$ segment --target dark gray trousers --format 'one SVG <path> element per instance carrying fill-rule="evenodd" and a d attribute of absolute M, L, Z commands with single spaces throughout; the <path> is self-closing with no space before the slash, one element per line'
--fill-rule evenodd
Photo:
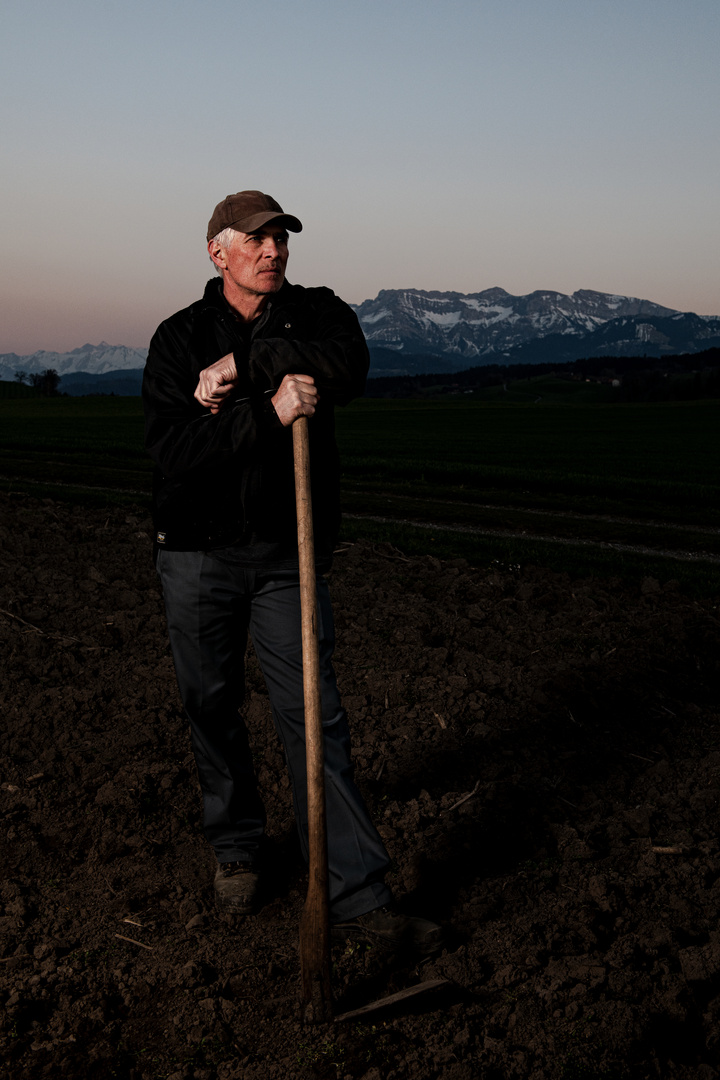
<path fill-rule="evenodd" d="M 307 812 L 300 601 L 297 575 L 270 575 L 241 568 L 199 552 L 159 551 L 158 570 L 163 586 L 169 633 L 181 697 L 190 722 L 192 743 L 203 796 L 205 833 L 220 862 L 255 860 L 265 828 L 265 811 L 258 791 L 245 724 L 239 712 L 244 696 L 244 658 L 249 631 L 267 686 L 275 727 L 283 745 L 292 786 L 295 815 L 303 851 L 307 859 Z M 318 577 L 319 650 L 324 742 L 331 917 L 335 921 L 347 919 L 389 902 L 391 895 L 384 881 L 389 858 L 353 779 L 349 732 L 332 665 L 334 629 L 327 582 Z"/>

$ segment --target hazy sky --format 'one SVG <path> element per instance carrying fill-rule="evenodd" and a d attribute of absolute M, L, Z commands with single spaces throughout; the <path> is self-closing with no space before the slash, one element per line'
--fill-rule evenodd
<path fill-rule="evenodd" d="M 206 222 L 219 199 L 245 187 L 268 191 L 304 222 L 304 232 L 291 240 L 290 281 L 327 285 L 355 304 L 388 287 L 474 292 L 498 285 L 517 295 L 544 287 L 569 292 L 584 288 L 640 296 L 674 308 L 720 315 L 720 0 L 321 0 L 4 0 L 0 9 L 0 61 L 3 170 L 0 352 L 68 349 L 88 342 L 146 346 L 158 321 L 197 298 L 212 271 L 205 248 Z"/>

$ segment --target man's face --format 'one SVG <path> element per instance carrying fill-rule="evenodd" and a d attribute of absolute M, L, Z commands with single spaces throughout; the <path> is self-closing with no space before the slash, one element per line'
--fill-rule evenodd
<path fill-rule="evenodd" d="M 210 242 L 211 253 L 216 256 L 218 265 L 222 268 L 225 282 L 233 292 L 233 287 L 246 295 L 261 296 L 277 292 L 283 284 L 288 256 L 288 233 L 284 228 L 270 222 L 255 233 L 236 233 L 230 248 L 223 248 Z"/>

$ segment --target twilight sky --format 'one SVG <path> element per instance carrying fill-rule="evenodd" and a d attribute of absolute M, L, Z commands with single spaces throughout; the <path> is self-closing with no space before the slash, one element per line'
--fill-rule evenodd
<path fill-rule="evenodd" d="M 642 297 L 681 310 L 720 315 L 720 1 L 709 0 L 253 0 L 4 0 L 0 12 L 0 56 L 3 198 L 0 210 L 0 352 L 62 351 L 90 342 L 146 346 L 157 322 L 197 298 L 211 273 L 204 233 L 214 205 L 227 194 L 247 187 L 264 189 L 304 222 L 304 233 L 291 237 L 290 281 L 326 285 L 356 304 L 388 287 L 474 292 L 498 285 L 517 295 L 544 287 L 570 293 L 582 287 Z"/>

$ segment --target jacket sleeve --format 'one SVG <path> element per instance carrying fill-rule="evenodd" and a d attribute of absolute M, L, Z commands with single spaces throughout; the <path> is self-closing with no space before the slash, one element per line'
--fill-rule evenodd
<path fill-rule="evenodd" d="M 305 327 L 299 328 L 293 325 L 293 311 L 299 311 L 291 305 L 283 311 L 288 311 L 288 321 L 284 325 L 281 317 L 278 336 L 264 336 L 254 339 L 244 362 L 247 366 L 251 382 L 256 386 L 276 389 L 287 373 L 313 375 L 323 398 L 341 405 L 363 394 L 369 366 L 369 352 L 356 315 L 348 305 L 327 288 L 302 289 L 309 316 L 306 339 Z M 243 356 L 237 355 L 236 360 L 243 364 Z"/>
<path fill-rule="evenodd" d="M 251 453 L 264 434 L 283 428 L 267 395 L 258 393 L 247 396 L 237 396 L 215 415 L 204 409 L 194 398 L 199 372 L 190 355 L 189 336 L 184 325 L 169 320 L 159 327 L 151 342 L 143 378 L 142 394 L 145 412 L 145 444 L 147 451 L 166 477 L 179 476 L 191 470 L 221 465 L 238 452 Z"/>

